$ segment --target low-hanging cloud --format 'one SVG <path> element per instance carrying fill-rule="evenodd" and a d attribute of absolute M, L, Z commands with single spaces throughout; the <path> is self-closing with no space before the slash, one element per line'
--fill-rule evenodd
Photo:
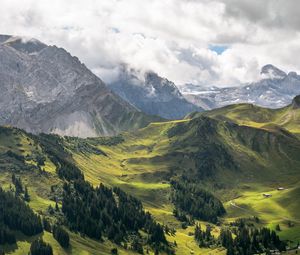
<path fill-rule="evenodd" d="M 179 0 L 153 1 L 139 0 L 50 0 L 1 0 L 0 17 L 1 15 L 0 33 L 34 37 L 48 44 L 55 44 L 65 48 L 73 54 L 77 56 L 98 75 L 106 81 L 113 80 L 117 75 L 118 65 L 125 62 L 131 67 L 144 71 L 149 70 L 154 71 L 178 84 L 190 83 L 221 86 L 236 85 L 258 79 L 260 67 L 265 64 L 271 63 L 285 70 L 299 70 L 297 57 L 300 52 L 300 19 L 297 13 L 300 6 L 299 1 L 293 0 L 252 0 L 219 0 L 213 1 Z M 221 55 L 214 51 L 211 45 L 224 46 L 225 50 Z"/>

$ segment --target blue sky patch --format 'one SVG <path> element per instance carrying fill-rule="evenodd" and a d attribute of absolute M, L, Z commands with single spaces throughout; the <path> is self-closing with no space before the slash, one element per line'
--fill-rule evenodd
<path fill-rule="evenodd" d="M 223 45 L 211 45 L 210 44 L 209 49 L 215 52 L 219 55 L 220 55 L 230 47 Z"/>

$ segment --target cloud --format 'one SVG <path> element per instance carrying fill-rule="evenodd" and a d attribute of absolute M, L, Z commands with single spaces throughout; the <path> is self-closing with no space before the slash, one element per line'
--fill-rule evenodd
<path fill-rule="evenodd" d="M 300 6 L 299 1 L 291 0 L 252 0 L 217 0 L 213 1 L 203 0 L 154 0 L 150 1 L 142 0 L 50 0 L 1 0 L 0 17 L 1 15 L 0 33 L 34 37 L 48 44 L 55 44 L 65 48 L 80 59 L 99 76 L 108 82 L 117 76 L 118 66 L 122 63 L 126 63 L 131 67 L 145 71 L 150 70 L 154 71 L 178 84 L 191 83 L 222 86 L 229 85 L 236 85 L 258 79 L 260 68 L 263 64 L 271 63 L 286 71 L 292 70 L 299 71 L 299 65 L 296 57 L 300 52 L 300 16 L 296 13 Z M 222 54 L 218 54 L 218 49 L 226 49 Z"/>

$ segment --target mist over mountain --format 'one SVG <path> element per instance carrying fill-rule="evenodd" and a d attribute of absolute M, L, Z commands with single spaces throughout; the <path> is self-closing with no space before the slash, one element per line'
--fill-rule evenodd
<path fill-rule="evenodd" d="M 212 109 L 236 103 L 250 103 L 265 107 L 274 108 L 282 107 L 288 105 L 296 95 L 300 94 L 300 76 L 295 72 L 286 73 L 278 68 L 270 64 L 269 64 L 262 67 L 261 72 L 261 80 L 256 82 L 244 85 L 240 87 L 231 87 L 223 88 L 213 87 L 207 88 L 190 84 L 183 87 L 183 94 L 189 101 L 205 109 Z"/>
<path fill-rule="evenodd" d="M 6 35 L 0 35 L 0 42 L 0 124 L 15 126 L 34 133 L 44 132 L 85 137 L 101 135 L 112 135 L 130 129 L 140 128 L 146 125 L 151 121 L 160 119 L 156 117 L 149 117 L 110 91 L 103 82 L 86 67 L 77 57 L 73 57 L 65 50 L 56 46 L 49 46 L 37 40 Z"/>
<path fill-rule="evenodd" d="M 109 86 L 115 93 L 142 111 L 148 114 L 161 116 L 161 117 L 169 119 L 177 119 L 182 118 L 187 114 L 194 111 L 202 111 L 203 109 L 187 101 L 181 93 L 174 83 L 165 78 L 160 77 L 158 74 L 149 71 L 142 75 L 136 71 L 123 65 L 121 66 L 119 75 L 116 81 L 112 82 Z"/>

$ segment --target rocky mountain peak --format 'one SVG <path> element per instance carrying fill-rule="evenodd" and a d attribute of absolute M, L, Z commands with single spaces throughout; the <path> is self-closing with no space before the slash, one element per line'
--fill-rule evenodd
<path fill-rule="evenodd" d="M 300 95 L 299 95 L 295 97 L 294 98 L 292 102 L 292 108 L 295 109 L 300 109 Z"/>
<path fill-rule="evenodd" d="M 181 93 L 174 83 L 165 78 L 161 77 L 156 73 L 151 71 L 144 73 L 128 68 L 128 66 L 121 66 L 120 69 L 121 72 L 117 80 L 108 85 L 117 94 L 129 102 L 138 109 L 152 115 L 157 115 L 169 119 L 175 119 L 182 118 L 189 113 L 195 111 L 201 111 L 202 109 L 188 102 Z"/>
<path fill-rule="evenodd" d="M 33 38 L 29 38 L 17 36 L 1 35 L 0 36 L 0 42 L 1 44 L 9 46 L 19 51 L 30 54 L 35 53 L 36 53 L 47 47 L 47 45 L 43 43 L 38 40 Z"/>
<path fill-rule="evenodd" d="M 145 80 L 146 86 L 151 86 L 157 93 L 164 94 L 168 95 L 171 94 L 178 97 L 182 97 L 182 95 L 181 93 L 174 83 L 165 78 L 160 77 L 157 73 L 153 72 L 146 72 L 145 75 Z"/>
<path fill-rule="evenodd" d="M 293 71 L 288 73 L 288 77 L 296 79 L 299 79 L 300 77 L 296 72 Z"/>
<path fill-rule="evenodd" d="M 263 78 L 268 79 L 282 79 L 286 77 L 287 75 L 286 73 L 273 65 L 269 64 L 263 66 L 261 70 L 261 74 Z"/>

